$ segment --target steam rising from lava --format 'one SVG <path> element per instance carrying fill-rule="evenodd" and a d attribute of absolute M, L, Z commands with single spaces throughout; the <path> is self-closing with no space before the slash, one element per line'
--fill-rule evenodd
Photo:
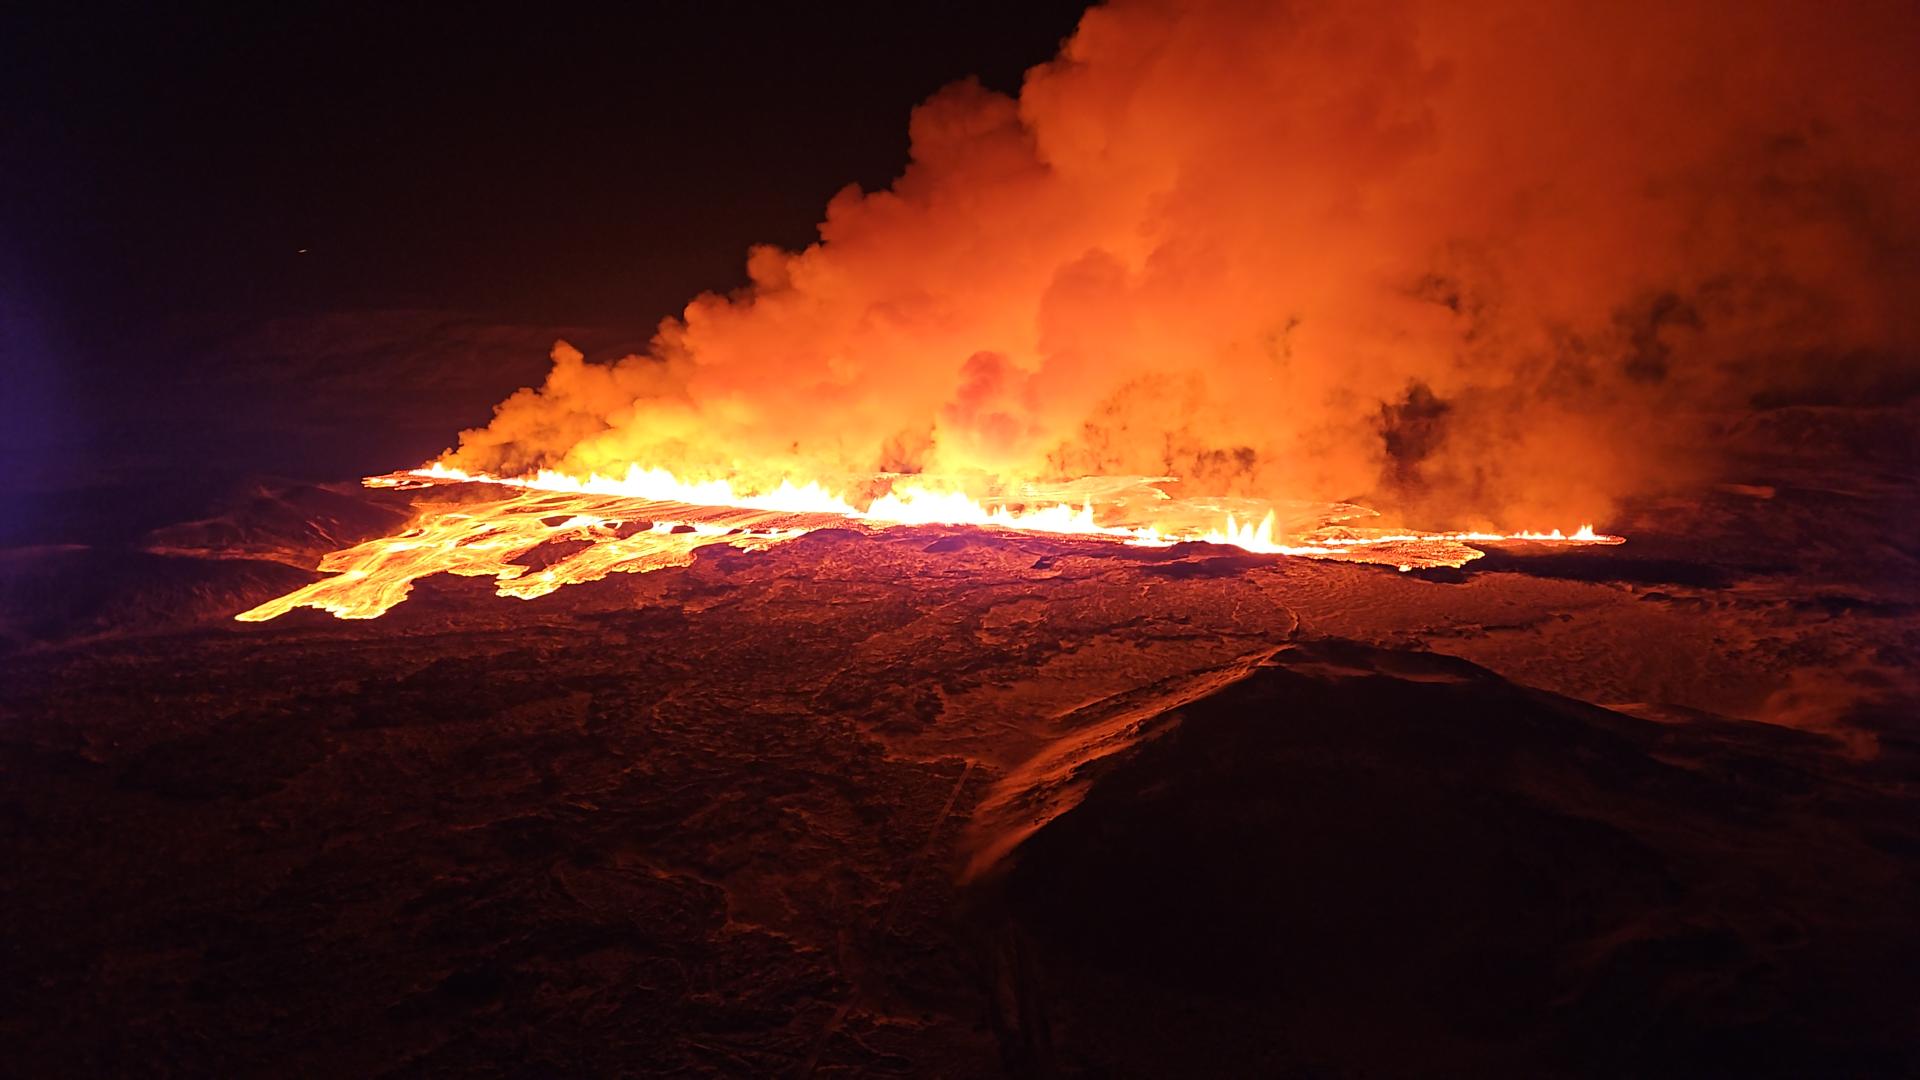
<path fill-rule="evenodd" d="M 1913 378 L 1920 113 L 1915 9 L 1906 4 L 1247 3 L 1124 0 L 1090 10 L 1057 59 L 1030 71 L 1017 100 L 964 81 L 912 112 L 910 166 L 888 190 L 839 192 L 807 250 L 753 249 L 746 289 L 702 296 L 660 327 L 649 354 L 596 365 L 561 343 L 545 385 L 516 393 L 442 461 L 475 472 L 623 475 L 634 464 L 744 483 L 895 472 L 1037 480 L 1120 474 L 1181 477 L 1189 493 L 1365 501 L 1439 524 L 1601 520 L 1618 497 L 1698 477 L 1714 421 L 1757 400 L 1904 390 Z"/>

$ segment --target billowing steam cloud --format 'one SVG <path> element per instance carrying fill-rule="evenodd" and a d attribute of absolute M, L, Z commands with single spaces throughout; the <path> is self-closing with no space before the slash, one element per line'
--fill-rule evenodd
<path fill-rule="evenodd" d="M 549 381 L 504 401 L 490 426 L 465 433 L 450 461 L 471 469 L 623 472 L 629 462 L 752 480 L 905 471 L 1052 479 L 1099 473 L 1182 476 L 1191 491 L 1296 498 L 1355 498 L 1464 524 L 1601 518 L 1616 498 L 1699 474 L 1712 418 L 1766 400 L 1910 387 L 1920 272 L 1919 20 L 1909 3 L 1202 2 L 1123 0 L 1091 10 L 1057 59 L 1030 72 L 1017 100 L 962 82 L 913 112 L 911 165 L 888 191 L 841 191 L 806 251 L 753 250 L 747 289 L 699 298 L 661 327 L 650 353 L 602 366 L 561 345 Z"/>

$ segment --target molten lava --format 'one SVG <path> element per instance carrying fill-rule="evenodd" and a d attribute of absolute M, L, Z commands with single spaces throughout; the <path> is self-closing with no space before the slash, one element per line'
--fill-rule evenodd
<path fill-rule="evenodd" d="M 800 487 L 786 481 L 765 493 L 737 493 L 727 480 L 687 482 L 664 470 L 633 467 L 623 478 L 573 477 L 550 471 L 516 479 L 474 475 L 436 463 L 428 468 L 369 478 L 369 487 L 436 489 L 406 530 L 331 553 L 317 567 L 331 576 L 235 616 L 242 621 L 267 621 L 298 607 L 316 608 L 346 619 L 375 619 L 409 596 L 414 580 L 440 573 L 495 578 L 499 595 L 531 600 L 568 585 L 598 580 L 611 573 L 639 573 L 691 563 L 695 549 L 716 543 L 756 551 L 822 528 L 884 529 L 920 525 L 969 526 L 1162 548 L 1187 541 L 1231 546 L 1258 553 L 1381 563 L 1404 569 L 1461 565 L 1484 554 L 1474 543 L 1618 544 L 1623 541 L 1584 525 L 1573 533 L 1403 533 L 1324 526 L 1287 544 L 1276 538 L 1276 514 L 1269 509 L 1257 523 L 1228 514 L 1222 526 L 1205 529 L 1140 520 L 1099 522 L 1093 503 L 987 504 L 963 493 L 899 483 L 861 508 L 814 481 Z M 571 546 L 555 560 L 539 567 L 520 561 L 546 544 Z M 1162 496 L 1154 517 L 1177 522 L 1188 507 Z M 445 492 L 468 497 L 449 504 L 437 498 Z"/>

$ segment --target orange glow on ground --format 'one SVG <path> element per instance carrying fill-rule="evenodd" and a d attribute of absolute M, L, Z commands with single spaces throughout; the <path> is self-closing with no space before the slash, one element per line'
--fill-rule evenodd
<path fill-rule="evenodd" d="M 901 483 L 861 507 L 818 483 L 783 483 L 768 492 L 738 492 L 727 480 L 685 481 L 664 470 L 635 467 L 619 479 L 544 472 L 521 478 L 495 478 L 438 465 L 366 479 L 367 486 L 472 489 L 475 501 L 426 507 L 402 532 L 330 553 L 317 568 L 333 575 L 237 615 L 240 621 L 264 621 L 304 606 L 347 619 L 376 619 L 408 596 L 415 580 L 440 573 L 495 578 L 499 596 L 531 600 L 568 585 L 600 580 L 611 573 L 640 573 L 689 563 L 697 549 L 717 543 L 754 551 L 824 528 L 885 529 L 918 525 L 962 526 L 1158 547 L 1194 542 L 1231 546 L 1253 553 L 1379 563 L 1403 569 L 1462 565 L 1484 553 L 1473 544 L 1524 542 L 1577 545 L 1622 543 L 1583 524 L 1577 531 L 1410 533 L 1340 527 L 1288 538 L 1276 536 L 1276 515 L 1270 510 L 1257 522 L 1228 515 L 1218 527 L 1165 530 L 1155 523 L 1102 520 L 1091 501 L 1023 506 L 984 503 L 966 494 Z M 550 541 L 581 545 L 541 568 L 517 561 Z"/>

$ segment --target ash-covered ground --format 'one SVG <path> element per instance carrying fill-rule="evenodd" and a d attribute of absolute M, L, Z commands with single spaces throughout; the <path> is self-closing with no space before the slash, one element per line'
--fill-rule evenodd
<path fill-rule="evenodd" d="M 1914 664 L 1920 645 L 1913 412 L 1795 408 L 1763 415 L 1729 434 L 1739 483 L 1630 509 L 1619 549 L 1503 548 L 1460 570 L 1413 573 L 1186 546 L 1163 551 L 955 529 L 817 532 L 764 552 L 703 548 L 690 566 L 612 578 L 527 602 L 494 597 L 486 580 L 434 577 L 381 620 L 346 623 L 312 611 L 245 626 L 231 615 L 316 577 L 302 567 L 405 516 L 406 494 L 248 480 L 134 508 L 75 494 L 60 542 L 19 543 L 0 556 L 0 919 L 2 1071 L 16 1075 L 1894 1076 L 1920 1071 L 1920 769 Z"/>

